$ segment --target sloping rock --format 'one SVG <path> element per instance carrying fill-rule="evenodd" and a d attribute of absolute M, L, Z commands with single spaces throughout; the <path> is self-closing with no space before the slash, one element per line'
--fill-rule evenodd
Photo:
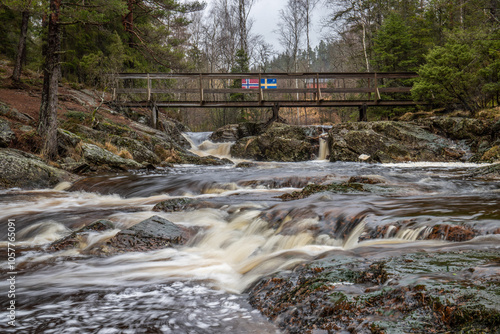
<path fill-rule="evenodd" d="M 33 120 L 33 119 L 24 114 L 20 112 L 16 109 L 9 106 L 1 102 L 0 103 L 0 115 L 4 116 L 8 118 L 16 120 L 24 123 L 28 123 Z"/>
<path fill-rule="evenodd" d="M 0 118 L 0 147 L 8 147 L 12 140 L 14 140 L 15 136 L 14 132 L 11 129 L 9 124 L 10 123 L 5 120 Z"/>
<path fill-rule="evenodd" d="M 121 157 L 106 150 L 95 145 L 86 143 L 82 145 L 83 153 L 84 158 L 89 164 L 99 166 L 105 165 L 114 168 L 124 170 L 131 168 L 139 168 L 143 166 L 133 160 L 121 158 Z"/>
<path fill-rule="evenodd" d="M 58 152 L 60 156 L 65 156 L 69 154 L 70 152 L 76 148 L 78 144 L 82 142 L 82 139 L 78 136 L 71 132 L 60 128 L 58 128 L 57 133 L 58 148 Z"/>
<path fill-rule="evenodd" d="M 0 149 L 0 188 L 5 188 L 18 187 L 27 189 L 44 188 L 51 188 L 63 181 L 67 181 L 73 178 L 71 174 L 48 165 L 36 156 L 25 152 L 13 149 Z"/>
<path fill-rule="evenodd" d="M 330 153 L 330 161 L 354 161 L 365 160 L 386 163 L 390 162 L 413 161 L 464 161 L 470 156 L 465 147 L 460 147 L 453 141 L 427 131 L 412 123 L 384 121 L 382 122 L 369 122 L 340 124 L 333 127 L 329 133 Z"/>
<path fill-rule="evenodd" d="M 495 178 L 500 178 L 500 163 L 496 163 L 488 166 L 478 168 L 469 174 L 472 177 L 476 177 Z"/>
<path fill-rule="evenodd" d="M 150 150 L 137 140 L 125 137 L 112 136 L 111 143 L 130 152 L 134 160 L 140 163 L 147 162 L 154 164 L 159 164 L 160 160 L 158 156 Z"/>

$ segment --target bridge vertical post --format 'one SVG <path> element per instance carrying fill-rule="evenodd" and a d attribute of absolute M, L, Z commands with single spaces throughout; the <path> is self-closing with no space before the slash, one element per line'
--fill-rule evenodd
<path fill-rule="evenodd" d="M 203 88 L 202 75 L 200 72 L 199 79 L 199 84 L 200 100 L 200 105 L 203 105 L 204 95 Z"/>
<path fill-rule="evenodd" d="M 259 82 L 259 104 L 262 104 L 263 96 L 263 94 L 261 82 L 261 73 L 259 73 L 259 80 L 258 78 Z"/>
<path fill-rule="evenodd" d="M 371 78 L 366 79 L 368 80 L 368 88 L 371 89 Z M 368 91 L 368 100 L 371 100 L 371 91 Z"/>
<path fill-rule="evenodd" d="M 366 122 L 367 120 L 367 104 L 365 103 L 360 106 L 359 107 L 359 116 L 358 121 L 361 122 Z"/>
<path fill-rule="evenodd" d="M 151 119 L 151 126 L 155 129 L 159 128 L 158 127 L 158 107 L 157 107 L 155 102 L 152 102 L 151 105 L 152 116 Z"/>
<path fill-rule="evenodd" d="M 319 73 L 316 73 L 317 92 L 317 102 L 320 102 L 322 99 L 321 95 L 321 91 L 319 83 Z"/>
<path fill-rule="evenodd" d="M 375 71 L 374 75 L 375 85 L 375 92 L 376 92 L 375 96 L 375 100 L 381 100 L 380 91 L 379 93 L 378 84 L 377 74 Z"/>
<path fill-rule="evenodd" d="M 151 81 L 149 73 L 147 73 L 147 101 L 150 101 L 151 99 Z"/>

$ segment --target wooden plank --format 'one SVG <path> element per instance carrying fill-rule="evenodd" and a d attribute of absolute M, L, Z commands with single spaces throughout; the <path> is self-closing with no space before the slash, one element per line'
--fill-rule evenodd
<path fill-rule="evenodd" d="M 335 79 L 340 78 L 349 79 L 360 79 L 373 78 L 375 72 L 322 72 L 320 73 L 314 72 L 307 73 L 170 73 L 149 73 L 150 78 L 154 80 L 165 79 L 195 79 L 201 75 L 206 79 L 234 79 L 257 78 L 261 75 L 261 78 L 294 79 L 301 79 L 318 77 L 324 79 Z M 418 74 L 414 72 L 377 72 L 378 78 L 394 78 L 392 79 L 414 78 L 418 77 Z M 116 78 L 121 80 L 130 79 L 147 79 L 147 73 L 121 73 L 116 75 Z"/>

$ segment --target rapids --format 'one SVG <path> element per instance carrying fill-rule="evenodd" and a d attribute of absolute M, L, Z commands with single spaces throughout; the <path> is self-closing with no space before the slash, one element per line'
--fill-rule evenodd
<path fill-rule="evenodd" d="M 410 249 L 500 249 L 499 238 L 491 234 L 500 228 L 500 182 L 472 178 L 467 175 L 478 165 L 470 164 L 408 163 L 396 164 L 332 163 L 323 160 L 302 163 L 259 163 L 253 168 L 237 168 L 233 166 L 178 166 L 153 171 L 87 177 L 65 190 L 52 189 L 29 191 L 11 189 L 0 192 L 1 252 L 6 259 L 7 220 L 16 220 L 16 320 L 18 324 L 14 332 L 3 320 L 0 324 L 2 332 L 35 333 L 280 333 L 278 329 L 247 304 L 245 291 L 261 278 L 272 273 L 289 270 L 298 264 L 318 258 L 329 252 L 355 253 L 360 256 L 375 257 L 382 253 L 398 253 Z M 45 250 L 48 244 L 98 219 L 108 219 L 116 223 L 117 230 L 89 233 L 83 247 L 108 239 L 122 229 L 132 226 L 155 214 L 182 226 L 202 228 L 186 246 L 140 253 L 134 252 L 105 257 L 92 256 L 84 253 L 82 248 L 52 253 Z M 365 186 L 368 191 L 347 193 L 324 192 L 302 199 L 285 202 L 276 196 L 299 190 L 310 183 L 347 182 L 352 176 L 378 180 Z M 437 224 L 471 227 L 479 235 L 469 241 L 424 240 Z M 214 205 L 189 211 L 167 213 L 151 211 L 159 201 L 178 197 L 200 199 Z M 228 155 L 229 144 L 208 143 L 206 134 L 190 135 L 194 153 Z M 383 234 L 371 239 L 368 235 L 379 227 L 386 227 Z M 0 288 L 5 299 L 8 283 L 3 279 Z M 3 306 L 0 317 L 6 320 L 8 314 Z M 327 153 L 320 153 L 320 158 L 324 159 Z"/>

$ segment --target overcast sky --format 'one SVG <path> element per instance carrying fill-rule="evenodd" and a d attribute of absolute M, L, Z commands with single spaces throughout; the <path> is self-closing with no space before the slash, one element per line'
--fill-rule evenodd
<path fill-rule="evenodd" d="M 279 43 L 278 36 L 275 32 L 277 29 L 277 25 L 279 21 L 279 11 L 285 7 L 288 0 L 257 0 L 251 10 L 250 15 L 254 20 L 254 24 L 252 28 L 252 32 L 258 34 L 263 35 L 266 41 L 272 45 L 274 49 L 279 50 L 283 49 Z M 319 42 L 321 38 L 320 22 L 325 12 L 325 7 L 319 3 L 312 16 L 313 22 L 310 33 L 311 41 L 311 46 L 314 48 Z M 209 5 L 213 0 L 205 0 Z"/>

